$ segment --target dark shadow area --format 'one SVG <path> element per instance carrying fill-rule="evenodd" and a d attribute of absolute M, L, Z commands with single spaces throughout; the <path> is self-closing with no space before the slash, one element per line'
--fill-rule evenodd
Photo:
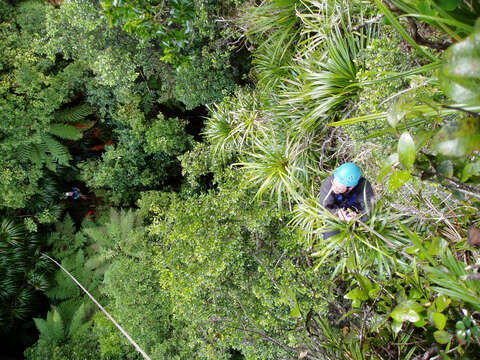
<path fill-rule="evenodd" d="M 244 358 L 243 354 L 239 351 L 235 349 L 229 349 L 230 359 L 231 360 L 243 360 Z"/>
<path fill-rule="evenodd" d="M 0 355 L 0 360 L 20 360 L 24 359 L 23 353 L 25 349 L 33 345 L 38 340 L 39 334 L 34 322 L 32 318 L 46 318 L 47 313 L 50 308 L 49 300 L 44 294 L 39 291 L 35 302 L 36 308 L 29 320 L 20 323 L 6 333 L 0 332 L 4 345 Z"/>

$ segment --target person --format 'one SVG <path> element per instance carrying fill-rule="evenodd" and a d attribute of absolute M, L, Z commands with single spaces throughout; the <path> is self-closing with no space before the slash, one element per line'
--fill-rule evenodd
<path fill-rule="evenodd" d="M 82 194 L 81 193 L 80 189 L 76 187 L 72 187 L 72 191 L 70 192 L 66 192 L 64 196 L 71 197 L 75 200 L 80 199 L 78 198 L 85 199 L 86 199 L 86 196 Z"/>
<path fill-rule="evenodd" d="M 322 184 L 320 189 L 319 202 L 324 208 L 344 221 L 350 221 L 359 216 L 362 221 L 366 221 L 373 206 L 374 194 L 371 184 L 362 176 L 360 168 L 354 163 L 348 162 L 343 164 L 335 170 L 334 174 L 326 178 Z M 324 240 L 340 232 L 339 231 L 328 231 L 324 233 Z"/>

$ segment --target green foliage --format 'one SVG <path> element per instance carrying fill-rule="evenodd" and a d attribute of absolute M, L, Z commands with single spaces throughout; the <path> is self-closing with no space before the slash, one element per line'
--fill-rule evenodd
<path fill-rule="evenodd" d="M 457 40 L 459 40 L 471 31 L 473 24 L 480 14 L 480 7 L 475 3 L 470 3 L 465 0 L 437 0 L 431 1 L 417 0 L 413 1 L 397 0 L 391 1 L 397 8 L 406 13 L 411 14 L 411 16 L 419 19 L 449 35 Z"/>
<path fill-rule="evenodd" d="M 172 61 L 176 57 L 180 57 L 181 52 L 188 44 L 193 32 L 192 25 L 195 14 L 195 2 L 191 0 L 174 0 L 167 3 L 163 2 L 144 0 L 139 3 L 131 0 L 121 1 L 107 0 L 102 2 L 102 6 L 105 14 L 112 25 L 121 25 L 123 29 L 130 33 L 134 33 L 143 38 L 155 38 L 162 47 L 165 54 L 164 59 Z"/>
<path fill-rule="evenodd" d="M 207 46 L 197 54 L 191 58 L 189 62 L 179 67 L 176 72 L 174 94 L 175 98 L 185 104 L 186 109 L 189 110 L 201 105 L 210 104 L 221 101 L 223 97 L 235 88 L 234 78 L 235 74 L 231 67 L 229 59 L 230 54 L 226 52 L 211 50 Z"/>
<path fill-rule="evenodd" d="M 479 72 L 476 68 L 480 62 L 480 52 L 477 45 L 480 38 L 480 21 L 478 21 L 474 31 L 466 39 L 461 42 L 451 46 L 445 53 L 442 68 L 440 72 L 439 79 L 443 90 L 451 99 L 458 103 L 465 104 L 480 105 L 480 93 L 477 85 L 479 80 Z"/>
<path fill-rule="evenodd" d="M 157 212 L 149 229 L 151 236 L 164 246 L 157 248 L 154 259 L 155 267 L 159 273 L 161 286 L 169 290 L 171 298 L 176 300 L 172 304 L 176 318 L 185 322 L 189 333 L 200 342 L 197 358 L 227 358 L 228 348 L 240 349 L 246 358 L 277 358 L 286 351 L 277 347 L 269 339 L 273 338 L 282 343 L 295 341 L 295 333 L 288 330 L 295 321 L 299 310 L 291 312 L 296 306 L 305 307 L 301 294 L 294 302 L 291 291 L 284 290 L 295 285 L 296 270 L 292 263 L 295 251 L 299 248 L 292 242 L 294 236 L 284 225 L 279 214 L 270 206 L 261 206 L 250 202 L 250 193 L 238 190 L 238 179 L 230 183 L 224 183 L 218 193 L 211 192 L 184 200 L 173 196 L 153 211 Z M 283 261 L 276 258 L 285 252 Z M 269 252 L 276 254 L 273 258 L 268 257 Z"/>
<path fill-rule="evenodd" d="M 18 325 L 18 321 L 26 319 L 37 310 L 37 304 L 40 292 L 46 291 L 50 286 L 50 274 L 52 268 L 46 259 L 40 257 L 40 252 L 45 245 L 36 235 L 26 231 L 24 225 L 3 217 L 0 227 L 0 271 L 2 275 L 0 286 L 0 321 L 2 330 L 6 332 L 11 331 Z"/>
<path fill-rule="evenodd" d="M 101 160 L 91 160 L 80 164 L 82 180 L 86 182 L 88 186 L 94 189 L 106 189 L 109 200 L 117 204 L 129 204 L 134 202 L 138 197 L 140 191 L 158 187 L 165 184 L 169 177 L 174 177 L 178 171 L 176 162 L 174 158 L 168 154 L 161 152 L 151 154 L 145 153 L 145 139 L 140 139 L 129 130 L 119 131 L 120 138 L 118 143 L 108 147 Z"/>
<path fill-rule="evenodd" d="M 11 208 L 21 208 L 26 206 L 30 199 L 43 192 L 40 179 L 47 176 L 48 171 L 55 172 L 59 165 L 68 165 L 71 158 L 67 149 L 56 137 L 63 139 L 80 139 L 81 133 L 78 129 L 55 120 L 55 111 L 69 103 L 71 99 L 81 88 L 81 82 L 84 78 L 85 67 L 79 63 L 64 64 L 58 61 L 45 58 L 42 54 L 44 44 L 42 38 L 46 33 L 45 18 L 51 14 L 52 8 L 39 1 L 23 2 L 10 19 L 0 24 L 0 31 L 2 40 L 0 62 L 2 69 L 0 95 L 0 116 L 3 120 L 0 129 L 2 137 L 2 156 L 0 160 L 3 170 L 0 182 L 3 206 Z"/>

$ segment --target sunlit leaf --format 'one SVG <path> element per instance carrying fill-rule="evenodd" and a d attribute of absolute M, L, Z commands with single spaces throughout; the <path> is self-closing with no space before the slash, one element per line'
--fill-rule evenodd
<path fill-rule="evenodd" d="M 480 159 L 476 161 L 477 162 L 467 164 L 463 169 L 461 179 L 462 183 L 467 181 L 473 176 L 479 176 L 480 174 Z"/>
<path fill-rule="evenodd" d="M 446 344 L 450 342 L 452 338 L 452 335 L 447 332 L 443 330 L 437 330 L 439 331 L 435 331 L 433 335 L 434 335 L 435 340 L 440 344 Z"/>
<path fill-rule="evenodd" d="M 420 313 L 424 310 L 423 306 L 412 300 L 408 300 L 400 304 L 395 307 L 390 316 L 395 320 L 401 322 L 407 321 L 415 323 L 421 320 Z"/>
<path fill-rule="evenodd" d="M 290 314 L 291 317 L 300 317 L 301 314 L 300 309 L 297 303 L 292 310 Z"/>
<path fill-rule="evenodd" d="M 387 114 L 387 120 L 391 127 L 395 128 L 399 121 L 403 119 L 411 107 L 416 104 L 411 102 L 410 97 L 403 96 L 396 99 L 391 105 Z"/>
<path fill-rule="evenodd" d="M 391 323 L 392 331 L 396 334 L 398 334 L 401 330 L 403 323 L 403 322 L 395 320 Z"/>
<path fill-rule="evenodd" d="M 474 31 L 469 37 L 462 41 L 449 47 L 445 53 L 442 67 L 439 76 L 440 84 L 445 93 L 456 102 L 464 104 L 472 104 L 476 105 L 480 104 L 480 46 L 477 45 L 480 41 L 480 21 L 477 21 Z"/>
<path fill-rule="evenodd" d="M 444 295 L 440 295 L 435 299 L 434 303 L 438 312 L 442 312 L 448 307 L 452 300 L 447 297 Z"/>
<path fill-rule="evenodd" d="M 436 328 L 440 330 L 443 330 L 446 324 L 447 318 L 446 316 L 441 313 L 437 312 L 436 312 L 432 314 L 432 320 Z"/>
<path fill-rule="evenodd" d="M 399 140 L 397 149 L 399 156 L 400 163 L 406 168 L 410 168 L 413 166 L 415 159 L 415 145 L 412 137 L 408 132 L 404 132 L 401 136 Z"/>
<path fill-rule="evenodd" d="M 410 179 L 411 175 L 410 171 L 406 170 L 397 170 L 390 176 L 389 183 L 388 187 L 390 191 L 394 191 L 401 187 L 402 186 Z"/>
<path fill-rule="evenodd" d="M 455 121 L 449 122 L 438 132 L 433 141 L 433 147 L 442 154 L 448 156 L 462 156 L 470 153 L 476 150 L 480 150 L 480 119 L 473 117 L 465 117 Z"/>
<path fill-rule="evenodd" d="M 392 171 L 394 165 L 398 163 L 399 161 L 399 157 L 398 153 L 393 153 L 395 154 L 390 155 L 385 161 L 381 170 L 376 180 L 378 182 L 376 183 L 382 182 L 385 177 Z"/>

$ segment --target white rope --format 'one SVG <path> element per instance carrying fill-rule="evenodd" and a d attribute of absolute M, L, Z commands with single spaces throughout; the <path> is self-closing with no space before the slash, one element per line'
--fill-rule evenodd
<path fill-rule="evenodd" d="M 129 335 L 113 318 L 103 307 L 81 284 L 81 283 L 77 281 L 73 275 L 71 274 L 62 266 L 55 260 L 46 254 L 42 253 L 43 257 L 44 256 L 57 265 L 61 269 L 81 288 L 97 306 L 120 331 L 143 357 L 147 360 L 152 360 Z"/>

